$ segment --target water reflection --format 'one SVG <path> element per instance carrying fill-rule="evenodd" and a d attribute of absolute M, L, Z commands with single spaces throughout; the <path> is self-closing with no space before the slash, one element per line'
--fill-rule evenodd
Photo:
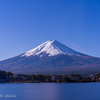
<path fill-rule="evenodd" d="M 1 95 L 0 99 L 3 100 L 14 100 L 12 99 L 17 100 L 100 100 L 100 95 L 99 97 L 100 89 L 100 84 L 98 83 L 5 83 L 1 84 L 0 85 L 0 95 Z M 4 96 L 8 94 L 9 95 L 16 95 L 16 98 L 5 98 Z M 3 98 L 2 96 L 3 94 Z"/>

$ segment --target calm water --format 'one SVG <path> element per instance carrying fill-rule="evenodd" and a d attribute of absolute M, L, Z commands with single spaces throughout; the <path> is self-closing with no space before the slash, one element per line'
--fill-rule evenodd
<path fill-rule="evenodd" d="M 100 83 L 0 83 L 0 100 L 100 100 Z M 10 96 L 12 97 L 9 97 Z"/>

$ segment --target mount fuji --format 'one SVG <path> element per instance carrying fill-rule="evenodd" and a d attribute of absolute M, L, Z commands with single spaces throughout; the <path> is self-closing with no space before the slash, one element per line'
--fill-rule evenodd
<path fill-rule="evenodd" d="M 25 56 L 27 57 L 33 55 L 33 56 L 37 55 L 41 57 L 45 54 L 47 54 L 49 56 L 54 56 L 60 54 L 73 55 L 73 54 L 78 55 L 85 55 L 83 54 L 71 49 L 71 48 L 68 47 L 55 40 L 50 40 L 52 41 L 47 41 L 44 43 L 33 49 L 28 51 L 22 55 L 22 57 Z"/>
<path fill-rule="evenodd" d="M 100 70 L 100 58 L 94 57 L 81 53 L 70 48 L 55 40 L 49 40 L 51 41 L 47 41 L 33 49 L 30 50 L 22 54 L 6 60 L 2 61 L 0 61 L 0 69 L 3 70 L 12 71 L 10 72 L 19 73 L 36 74 L 36 73 L 49 74 L 47 73 L 54 74 L 63 74 L 71 72 L 71 73 L 78 72 L 92 72 L 96 72 Z"/>

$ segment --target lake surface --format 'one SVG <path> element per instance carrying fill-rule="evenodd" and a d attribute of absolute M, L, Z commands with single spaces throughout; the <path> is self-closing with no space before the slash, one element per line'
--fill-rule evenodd
<path fill-rule="evenodd" d="M 0 100 L 100 100 L 100 84 L 99 82 L 97 83 L 0 83 Z"/>

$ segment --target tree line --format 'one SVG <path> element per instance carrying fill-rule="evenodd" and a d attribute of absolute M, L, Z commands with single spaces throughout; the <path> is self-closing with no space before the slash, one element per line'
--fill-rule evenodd
<path fill-rule="evenodd" d="M 63 83 L 72 83 L 79 82 L 77 83 L 82 82 L 99 82 L 100 80 L 100 73 L 96 73 L 98 74 L 82 77 L 81 75 L 77 74 L 73 74 L 62 76 L 64 75 L 42 75 L 44 74 L 29 75 L 19 74 L 15 75 L 11 72 L 7 71 L 1 71 L 0 69 L 0 82 L 12 82 L 15 83 L 20 82 L 24 83 L 22 82 L 27 83 L 35 83 L 48 82 Z"/>

